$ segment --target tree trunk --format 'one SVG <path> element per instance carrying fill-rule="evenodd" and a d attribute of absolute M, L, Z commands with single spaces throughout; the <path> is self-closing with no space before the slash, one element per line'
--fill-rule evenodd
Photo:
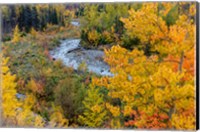
<path fill-rule="evenodd" d="M 179 65 L 179 71 L 181 74 L 182 70 L 182 67 L 184 59 L 184 52 L 182 52 L 181 55 Z"/>

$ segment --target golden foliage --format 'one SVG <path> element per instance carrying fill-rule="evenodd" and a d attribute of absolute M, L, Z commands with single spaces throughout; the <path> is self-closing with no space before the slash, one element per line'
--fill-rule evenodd
<path fill-rule="evenodd" d="M 19 112 L 16 116 L 18 120 L 18 124 L 16 125 L 20 126 L 33 127 L 44 127 L 45 123 L 45 122 L 41 116 L 39 115 L 38 115 L 32 111 L 32 109 L 36 101 L 36 100 L 35 96 L 31 94 L 27 94 L 22 106 L 21 107 Z"/>
<path fill-rule="evenodd" d="M 11 75 L 11 74 L 7 65 L 6 65 L 9 59 L 7 58 L 3 58 L 2 69 L 2 77 L 3 81 L 2 85 L 3 101 L 2 108 L 3 106 L 3 117 L 6 125 L 26 126 L 44 127 L 44 122 L 42 118 L 38 115 L 34 114 L 31 110 L 35 101 L 35 97 L 32 95 L 26 95 L 26 97 L 24 100 L 20 100 L 20 102 L 16 97 L 17 92 L 16 89 L 15 75 Z"/>
<path fill-rule="evenodd" d="M 32 90 L 33 93 L 37 93 L 42 94 L 44 93 L 44 87 L 42 83 L 43 82 L 37 81 L 36 81 L 33 79 L 32 79 L 28 82 L 27 87 L 28 88 L 31 90 Z M 48 72 L 48 71 L 49 70 L 45 71 Z"/>
<path fill-rule="evenodd" d="M 113 106 L 108 103 L 106 103 L 106 108 L 109 109 L 109 110 L 112 114 L 115 118 L 116 117 L 120 115 L 120 108 L 115 106 Z"/>
<path fill-rule="evenodd" d="M 175 23 L 175 24 L 168 27 L 168 26 L 163 18 L 176 4 L 168 3 L 163 3 L 164 9 L 160 10 L 158 10 L 158 3 L 146 3 L 148 4 L 143 4 L 142 8 L 136 11 L 132 9 L 129 12 L 129 17 L 127 18 L 121 18 L 121 20 L 125 25 L 126 30 L 129 36 L 132 37 L 136 37 L 140 39 L 141 43 L 141 44 L 148 45 L 150 44 L 152 48 L 151 50 L 154 51 L 160 51 L 161 54 L 170 54 L 174 56 L 180 56 L 181 53 L 191 49 L 191 46 L 194 45 L 195 41 L 194 36 L 195 31 L 195 27 L 193 22 L 191 18 L 186 14 L 183 13 L 179 15 L 178 19 Z M 191 9 L 193 5 L 194 7 L 194 4 L 192 4 Z M 163 15 L 158 15 L 158 14 L 162 14 Z"/>
<path fill-rule="evenodd" d="M 100 38 L 100 34 L 97 34 L 99 33 L 95 30 L 91 30 L 93 31 L 89 31 L 88 35 L 88 39 L 91 44 L 92 42 L 94 46 L 97 46 L 99 38 Z"/>
<path fill-rule="evenodd" d="M 18 25 L 16 25 L 14 30 L 12 42 L 15 43 L 19 42 L 20 40 L 20 33 Z"/>
<path fill-rule="evenodd" d="M 32 27 L 30 33 L 34 38 L 35 38 L 37 34 L 36 30 Z"/>
<path fill-rule="evenodd" d="M 11 74 L 9 69 L 7 65 L 9 58 L 2 58 L 2 70 L 1 68 L 2 76 L 2 98 L 3 118 L 4 118 L 6 122 L 6 120 L 11 120 L 8 122 L 14 122 L 15 124 L 16 120 L 17 110 L 21 104 L 20 103 L 17 99 L 16 96 L 17 92 L 16 89 L 16 85 L 17 85 L 15 81 L 16 77 L 16 76 Z"/>
<path fill-rule="evenodd" d="M 114 74 L 114 77 L 103 77 L 100 79 L 94 79 L 93 84 L 98 86 L 102 86 L 106 87 L 109 91 L 108 95 L 113 98 L 119 98 L 125 105 L 124 111 L 124 115 L 130 115 L 134 107 L 139 111 L 143 111 L 145 114 L 140 115 L 139 120 L 136 120 L 134 124 L 138 127 L 143 126 L 143 127 L 156 129 L 157 128 L 161 129 L 164 127 L 161 123 L 159 128 L 156 124 L 146 124 L 145 120 L 152 115 L 158 112 L 162 115 L 165 114 L 170 118 L 166 122 L 165 128 L 169 127 L 172 122 L 172 116 L 189 109 L 194 109 L 194 93 L 195 89 L 194 84 L 194 80 L 182 80 L 186 74 L 184 69 L 181 74 L 179 71 L 173 71 L 172 65 L 171 67 L 162 62 L 158 62 L 158 58 L 154 56 L 148 57 L 144 56 L 142 52 L 136 49 L 130 52 L 118 46 L 113 46 L 111 49 L 106 51 L 106 59 L 107 63 L 111 66 L 111 70 Z M 115 114 L 118 110 L 107 105 L 114 117 L 119 114 Z M 152 119 L 158 123 L 160 122 L 159 118 L 155 120 L 153 115 Z M 184 129 L 190 129 L 194 126 L 190 126 Z M 192 118 L 193 116 L 193 122 L 195 119 L 195 115 L 189 117 Z M 139 122 L 143 122 L 144 123 L 137 126 Z M 173 128 L 177 125 L 172 124 Z M 189 118 L 184 118 L 188 121 Z"/>
<path fill-rule="evenodd" d="M 91 85 L 88 91 L 88 94 L 86 98 L 84 99 L 83 103 L 85 107 L 85 109 L 83 115 L 79 115 L 79 122 L 85 126 L 95 128 L 102 126 L 106 118 L 107 111 L 106 113 L 105 109 L 102 95 L 100 94 L 98 89 L 93 87 L 92 85 Z"/>
<path fill-rule="evenodd" d="M 147 45 L 151 45 L 151 50 L 160 53 L 155 55 L 145 56 L 143 51 L 136 49 L 129 51 L 119 46 L 114 46 L 109 50 L 105 50 L 106 55 L 105 60 L 111 67 L 111 72 L 115 75 L 112 77 L 102 77 L 99 79 L 93 79 L 93 85 L 106 87 L 109 91 L 108 95 L 112 98 L 119 98 L 124 105 L 123 111 L 124 116 L 131 115 L 135 109 L 138 117 L 131 121 L 126 123 L 125 125 L 130 126 L 129 125 L 141 128 L 161 129 L 165 128 L 188 129 L 195 129 L 195 117 L 194 113 L 184 114 L 188 111 L 194 111 L 195 92 L 194 79 L 194 52 L 195 36 L 194 32 L 195 26 L 192 20 L 186 14 L 180 14 L 178 20 L 172 25 L 168 26 L 161 16 L 157 15 L 158 11 L 158 3 L 148 3 L 143 5 L 142 7 L 136 11 L 132 9 L 129 12 L 129 18 L 120 18 L 124 24 L 129 36 L 139 38 L 142 44 Z M 174 5 L 169 4 L 164 4 L 165 8 L 160 12 L 165 16 Z M 178 118 L 179 118 L 183 121 L 177 123 Z M 187 123 L 189 125 L 183 125 Z"/>
<path fill-rule="evenodd" d="M 52 127 L 65 128 L 69 127 L 68 126 L 69 121 L 63 116 L 63 111 L 61 107 L 57 106 L 54 106 L 53 104 L 53 112 L 50 117 L 50 124 L 49 122 L 51 128 Z"/>

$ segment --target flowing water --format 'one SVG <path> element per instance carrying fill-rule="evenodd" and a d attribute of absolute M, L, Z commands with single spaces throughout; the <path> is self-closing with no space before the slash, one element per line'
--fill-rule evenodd
<path fill-rule="evenodd" d="M 109 66 L 103 61 L 104 52 L 99 50 L 87 50 L 80 46 L 80 39 L 68 39 L 61 41 L 61 42 L 60 46 L 51 51 L 50 52 L 50 53 L 53 58 L 62 60 L 65 65 L 69 67 L 73 67 L 76 71 L 78 69 L 79 65 L 85 63 L 87 67 L 88 71 L 93 72 L 100 75 L 107 76 L 112 76 Z"/>
<path fill-rule="evenodd" d="M 61 42 L 60 46 L 50 51 L 50 53 L 53 58 L 62 60 L 65 65 L 69 67 L 73 67 L 76 71 L 78 69 L 79 65 L 85 63 L 87 67 L 88 71 L 95 73 L 99 75 L 106 76 L 113 76 L 113 75 L 110 71 L 110 69 L 108 65 L 103 61 L 104 52 L 100 50 L 92 50 L 84 49 L 80 44 L 80 39 L 75 39 L 71 38 L 71 39 L 62 40 L 59 42 Z M 19 99 L 24 99 L 26 96 L 23 94 L 17 93 L 16 96 Z M 72 21 L 71 24 L 75 26 L 79 26 L 80 24 L 80 23 L 76 21 Z"/>
<path fill-rule="evenodd" d="M 69 67 L 73 67 L 76 71 L 79 68 L 80 64 L 86 64 L 88 71 L 93 72 L 99 75 L 106 76 L 113 76 L 113 75 L 110 71 L 110 69 L 108 65 L 103 61 L 104 52 L 99 50 L 92 50 L 84 49 L 80 44 L 80 39 L 75 39 L 71 38 L 71 39 L 62 40 L 60 46 L 51 51 L 50 52 L 50 53 L 53 58 L 62 60 L 65 65 Z M 80 24 L 80 23 L 76 21 L 72 21 L 71 24 L 74 26 L 79 26 Z"/>

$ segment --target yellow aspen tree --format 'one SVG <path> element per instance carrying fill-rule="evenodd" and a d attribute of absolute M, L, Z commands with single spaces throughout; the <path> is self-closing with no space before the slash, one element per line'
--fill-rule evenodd
<path fill-rule="evenodd" d="M 108 95 L 113 98 L 119 98 L 124 105 L 123 112 L 124 110 L 124 116 L 131 114 L 132 110 L 145 113 L 139 115 L 142 116 L 135 121 L 134 126 L 139 127 L 153 129 L 175 128 L 179 129 L 181 127 L 176 127 L 174 118 L 182 113 L 186 112 L 191 111 L 187 118 L 181 118 L 184 119 L 188 119 L 193 117 L 193 120 L 183 120 L 184 123 L 190 121 L 191 126 L 182 129 L 187 129 L 194 128 L 195 122 L 193 122 L 195 118 L 193 111 L 194 109 L 194 80 L 183 80 L 184 74 L 185 76 L 184 69 L 182 73 L 180 73 L 175 71 L 170 67 L 164 63 L 160 63 L 157 56 L 146 57 L 143 52 L 136 49 L 130 52 L 124 49 L 119 46 L 113 46 L 110 50 L 106 51 L 106 62 L 111 66 L 111 70 L 114 74 L 114 77 L 103 77 L 100 79 L 93 79 L 93 83 L 97 86 L 102 86 L 106 87 L 109 91 Z M 146 124 L 145 122 L 148 116 L 152 116 L 159 113 L 165 117 L 165 120 L 159 119 L 161 122 L 157 121 L 156 124 L 151 124 L 151 121 L 150 124 Z M 164 122 L 166 123 L 165 127 L 162 125 Z M 155 127 L 160 125 L 160 128 Z"/>
<path fill-rule="evenodd" d="M 195 38 L 194 40 L 195 26 L 194 22 L 191 18 L 191 15 L 187 13 L 180 13 L 174 25 L 170 25 L 168 28 L 168 26 L 163 18 L 173 7 L 177 5 L 177 3 L 173 4 L 169 4 L 163 3 L 163 6 L 167 8 L 162 9 L 162 10 L 158 8 L 158 3 L 145 3 L 147 4 L 143 4 L 142 8 L 136 11 L 132 9 L 129 12 L 129 17 L 127 18 L 121 18 L 122 23 L 123 22 L 127 32 L 131 37 L 136 37 L 140 39 L 142 45 L 150 45 L 152 51 L 159 51 L 160 54 L 165 55 L 172 55 L 175 57 L 179 57 L 181 61 L 182 58 L 188 50 L 193 50 L 194 44 Z M 191 3 L 191 8 L 193 8 L 194 3 Z M 179 8 L 181 8 L 181 4 L 179 4 Z"/>
<path fill-rule="evenodd" d="M 149 56 L 145 56 L 143 52 L 136 49 L 129 51 L 119 46 L 114 46 L 109 50 L 105 51 L 106 55 L 105 60 L 111 67 L 111 71 L 114 75 L 114 77 L 103 77 L 100 79 L 93 80 L 96 85 L 106 87 L 109 91 L 108 95 L 113 98 L 119 98 L 124 105 L 123 112 L 124 110 L 124 115 L 131 115 L 133 111 L 136 111 L 135 115 L 139 116 L 132 121 L 128 123 L 133 125 L 132 126 L 140 128 L 157 129 L 163 129 L 167 128 L 176 129 L 186 129 L 191 130 L 195 129 L 195 112 L 194 114 L 195 107 L 194 103 L 195 99 L 194 72 L 194 62 L 195 40 L 195 24 L 191 16 L 186 13 L 179 14 L 175 24 L 168 26 L 159 13 L 163 13 L 164 16 L 170 11 L 173 5 L 166 5 L 165 12 L 158 10 L 158 3 L 145 3 L 140 9 L 136 11 L 132 9 L 129 12 L 129 17 L 121 19 L 129 35 L 139 38 L 142 45 L 151 45 L 151 51 L 156 51 L 160 54 L 153 54 Z M 187 3 L 181 3 L 180 5 L 189 4 Z M 146 122 L 148 118 L 149 122 Z"/>
<path fill-rule="evenodd" d="M 44 122 L 42 118 L 38 115 L 34 114 L 31 110 L 35 101 L 34 96 L 32 95 L 25 95 L 27 96 L 24 101 L 18 100 L 16 97 L 17 91 L 16 89 L 17 83 L 15 82 L 16 76 L 11 74 L 11 73 L 7 65 L 9 58 L 2 58 L 2 99 L 3 117 L 3 123 L 7 126 L 29 126 L 34 127 L 32 126 L 38 127 L 42 127 L 44 126 Z"/>
<path fill-rule="evenodd" d="M 12 42 L 15 43 L 19 42 L 20 40 L 20 33 L 18 25 L 16 25 L 14 30 Z"/>
<path fill-rule="evenodd" d="M 11 124 L 11 125 L 15 125 L 17 122 L 16 116 L 17 114 L 17 110 L 20 106 L 21 105 L 19 101 L 17 100 L 16 96 L 17 92 L 16 89 L 16 85 L 17 85 L 15 81 L 16 77 L 15 75 L 12 75 L 7 65 L 9 58 L 2 58 L 2 66 L 1 70 L 2 76 L 2 107 L 4 123 L 8 125 Z"/>

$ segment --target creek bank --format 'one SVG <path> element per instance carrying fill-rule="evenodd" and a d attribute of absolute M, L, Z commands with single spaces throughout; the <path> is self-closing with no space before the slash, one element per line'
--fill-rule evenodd
<path fill-rule="evenodd" d="M 50 51 L 50 54 L 53 58 L 62 60 L 62 61 L 66 66 L 71 67 L 76 70 L 78 70 L 79 66 L 84 63 L 86 66 L 89 72 L 93 72 L 99 75 L 106 76 L 113 76 L 113 75 L 110 71 L 110 67 L 103 61 L 104 53 L 102 50 L 94 49 L 87 49 L 83 48 L 80 44 L 80 39 L 65 39 L 67 40 L 63 40 L 59 41 L 61 42 L 60 46 Z"/>

